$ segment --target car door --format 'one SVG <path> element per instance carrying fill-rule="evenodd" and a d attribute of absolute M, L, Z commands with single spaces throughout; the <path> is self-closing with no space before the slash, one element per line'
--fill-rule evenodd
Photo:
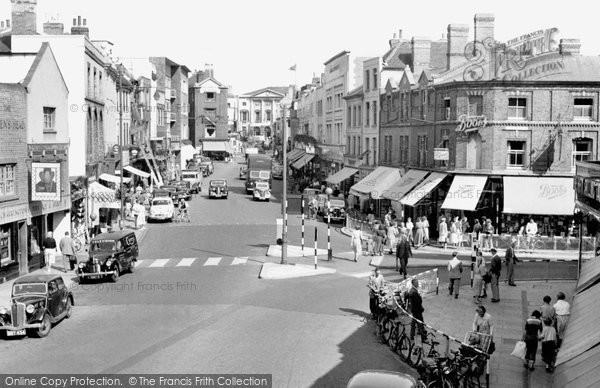
<path fill-rule="evenodd" d="M 116 254 L 118 259 L 119 264 L 119 268 L 122 270 L 128 268 L 129 264 L 128 255 L 128 251 L 126 243 L 126 237 L 123 237 L 117 241 L 117 250 Z"/>
<path fill-rule="evenodd" d="M 58 288 L 58 292 L 57 299 L 58 299 L 57 314 L 61 314 L 65 311 L 67 303 L 68 295 L 68 290 L 62 278 L 59 278 L 55 280 Z"/>
<path fill-rule="evenodd" d="M 55 317 L 60 314 L 59 310 L 60 306 L 61 296 L 58 288 L 57 279 L 48 282 L 48 303 L 47 308 L 51 315 Z"/>

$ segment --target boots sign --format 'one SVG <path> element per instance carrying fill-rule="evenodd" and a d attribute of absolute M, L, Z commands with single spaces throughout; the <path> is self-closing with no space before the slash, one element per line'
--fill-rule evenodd
<path fill-rule="evenodd" d="M 461 133 L 467 133 L 477 131 L 483 128 L 487 125 L 487 118 L 484 116 L 468 116 L 464 114 L 458 117 L 459 123 L 460 124 L 456 127 L 455 131 Z"/>

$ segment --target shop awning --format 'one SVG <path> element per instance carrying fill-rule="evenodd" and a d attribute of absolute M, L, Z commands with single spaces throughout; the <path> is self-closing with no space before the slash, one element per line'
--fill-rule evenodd
<path fill-rule="evenodd" d="M 581 273 L 578 280 L 576 292 L 580 292 L 588 288 L 592 285 L 600 280 L 600 260 L 594 259 L 595 260 L 583 261 Z"/>
<path fill-rule="evenodd" d="M 453 181 L 442 206 L 442 209 L 447 209 L 473 211 L 475 210 L 482 194 L 485 184 L 487 181 L 487 176 L 456 175 L 453 179 Z"/>
<path fill-rule="evenodd" d="M 131 166 L 126 166 L 123 168 L 127 171 L 128 171 L 133 174 L 137 175 L 143 178 L 147 178 L 150 177 L 150 173 L 145 172 Z"/>
<path fill-rule="evenodd" d="M 600 365 L 600 345 L 589 350 L 557 367 L 554 373 L 553 380 L 553 387 L 568 388 L 591 387 L 600 386 L 600 370 L 597 365 Z"/>
<path fill-rule="evenodd" d="M 203 141 L 202 144 L 202 149 L 203 151 L 224 152 L 229 152 L 227 146 L 226 141 Z"/>
<path fill-rule="evenodd" d="M 91 201 L 91 206 L 96 209 L 103 208 L 107 208 L 120 209 L 122 203 L 116 198 L 115 191 L 97 182 L 91 182 L 88 187 L 88 196 Z"/>
<path fill-rule="evenodd" d="M 391 200 L 398 201 L 411 191 L 428 173 L 427 171 L 417 170 L 409 170 L 399 181 L 384 192 L 383 197 Z"/>
<path fill-rule="evenodd" d="M 105 173 L 104 173 L 99 176 L 99 179 L 104 180 L 108 182 L 119 184 L 120 184 L 121 180 L 121 177 Z M 132 179 L 129 177 L 123 177 L 123 183 L 129 183 Z"/>
<path fill-rule="evenodd" d="M 288 163 L 292 163 L 299 157 L 303 154 L 305 153 L 305 151 L 300 149 L 293 149 L 293 150 L 288 153 L 287 153 L 286 157 L 288 161 Z"/>
<path fill-rule="evenodd" d="M 400 171 L 396 168 L 385 167 L 379 166 L 372 172 L 351 188 L 349 193 L 358 196 L 365 195 L 369 195 L 374 199 L 380 199 L 385 191 L 398 182 L 401 178 Z"/>
<path fill-rule="evenodd" d="M 448 174 L 433 172 L 427 178 L 408 194 L 401 199 L 400 202 L 401 204 L 409 206 L 415 206 L 418 202 L 424 198 L 433 190 L 438 186 L 447 175 Z"/>
<path fill-rule="evenodd" d="M 315 156 L 314 154 L 306 154 L 306 153 L 298 159 L 292 164 L 292 168 L 297 169 L 299 169 L 305 166 L 308 162 L 312 160 Z"/>
<path fill-rule="evenodd" d="M 575 193 L 573 187 L 573 178 L 555 177 L 509 177 L 507 176 L 503 178 L 504 182 L 504 213 L 513 214 L 561 215 L 573 215 L 574 211 Z"/>
<path fill-rule="evenodd" d="M 338 184 L 347 179 L 353 175 L 359 172 L 359 170 L 354 168 L 344 167 L 343 169 L 331 175 L 327 178 L 326 177 L 326 182 L 327 182 L 331 184 Z"/>

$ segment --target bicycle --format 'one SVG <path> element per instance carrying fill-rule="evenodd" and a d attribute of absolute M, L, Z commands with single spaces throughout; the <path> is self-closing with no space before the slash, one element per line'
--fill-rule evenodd
<path fill-rule="evenodd" d="M 421 373 L 421 380 L 425 379 L 428 388 L 433 388 L 438 387 L 442 388 L 459 387 L 481 387 L 481 383 L 479 377 L 482 373 L 478 363 L 484 358 L 480 355 L 468 357 L 456 351 L 451 351 L 452 357 L 436 357 L 434 366 L 428 365 L 426 371 Z"/>
<path fill-rule="evenodd" d="M 389 340 L 389 336 L 391 332 L 393 321 L 397 314 L 395 309 L 389 308 L 390 304 L 387 304 L 393 296 L 390 296 L 380 292 L 380 294 L 378 297 L 378 311 L 376 323 L 376 334 L 377 336 L 383 344 L 387 344 Z"/>
<path fill-rule="evenodd" d="M 388 339 L 388 344 L 392 350 L 398 354 L 402 360 L 406 362 L 409 359 L 413 344 L 409 337 L 407 326 L 410 326 L 411 320 L 409 315 L 405 313 L 400 313 L 400 314 L 396 321 L 395 321 Z M 404 323 L 401 319 L 405 317 L 409 317 L 409 323 Z M 403 328 L 400 331 L 400 326 Z"/>
<path fill-rule="evenodd" d="M 430 331 L 426 333 L 426 342 L 424 342 L 420 345 L 417 345 L 416 342 L 413 344 L 408 361 L 411 366 L 418 367 L 423 359 L 423 353 L 425 358 L 435 358 L 440 356 L 440 354 L 435 347 L 441 343 L 434 340 L 435 336 L 435 333 Z M 424 345 L 428 345 L 430 349 L 426 352 L 423 352 L 424 348 Z M 431 339 L 428 343 L 427 340 L 430 336 Z"/>
<path fill-rule="evenodd" d="M 176 216 L 174 221 L 177 222 L 183 222 L 184 218 L 186 219 L 188 223 L 191 222 L 190 217 L 189 219 L 189 214 L 187 209 L 179 209 L 178 212 L 177 216 Z"/>

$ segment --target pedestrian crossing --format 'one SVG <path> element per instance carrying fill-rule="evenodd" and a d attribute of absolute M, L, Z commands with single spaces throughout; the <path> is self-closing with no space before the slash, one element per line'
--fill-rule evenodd
<path fill-rule="evenodd" d="M 146 268 L 150 269 L 173 268 L 181 268 L 196 267 L 200 266 L 205 267 L 211 267 L 236 266 L 252 264 L 262 264 L 262 261 L 256 260 L 252 260 L 248 257 L 219 257 L 197 258 L 191 258 L 171 258 L 149 259 L 138 259 L 136 263 L 136 269 L 141 269 Z"/>

